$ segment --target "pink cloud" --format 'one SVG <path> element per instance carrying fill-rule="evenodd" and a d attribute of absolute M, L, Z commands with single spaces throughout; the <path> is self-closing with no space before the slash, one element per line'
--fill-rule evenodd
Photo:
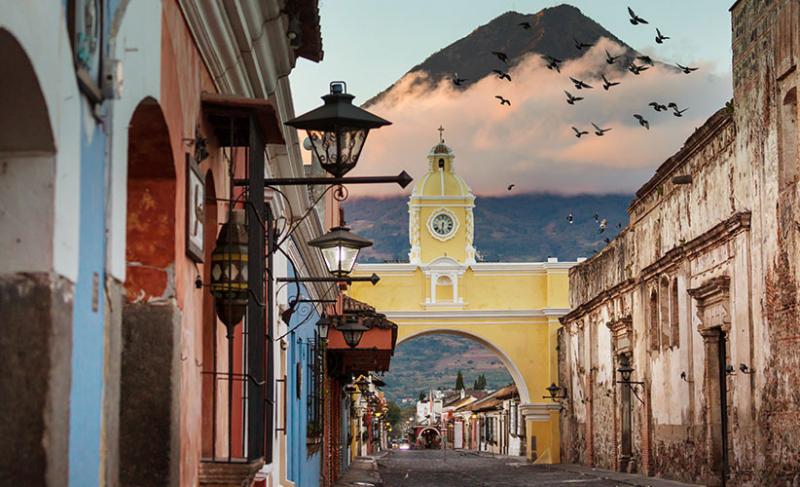
<path fill-rule="evenodd" d="M 543 60 L 537 55 L 528 56 L 511 70 L 512 82 L 491 77 L 484 78 L 463 91 L 455 90 L 447 79 L 433 87 L 431 81 L 419 75 L 407 75 L 377 104 L 368 108 L 394 124 L 371 133 L 355 175 L 395 174 L 404 168 L 417 179 L 427 170 L 426 155 L 439 136 L 435 128 L 444 125 L 446 143 L 456 152 L 456 169 L 478 194 L 502 194 L 509 183 L 515 183 L 519 192 L 546 191 L 571 194 L 582 192 L 632 192 L 651 175 L 654 169 L 681 146 L 684 140 L 731 97 L 730 77 L 716 75 L 711 64 L 700 64 L 700 70 L 688 76 L 658 65 L 637 76 L 606 64 L 604 49 L 618 53 L 622 49 L 613 42 L 603 39 L 580 59 L 563 64 L 560 74 L 545 68 Z M 668 112 L 655 112 L 648 104 L 651 100 L 666 104 L 671 101 L 689 109 L 681 119 Z M 398 195 L 396 187 L 380 186 L 351 188 L 354 194 Z M 583 79 L 595 89 L 576 91 L 568 76 Z M 622 84 L 607 91 L 602 89 L 601 73 Z M 573 106 L 566 104 L 564 90 L 586 98 Z M 601 138 L 594 135 L 591 122 L 613 129 Z M 636 112 L 650 121 L 651 127 L 647 132 L 632 116 Z M 573 125 L 591 133 L 577 140 L 571 129 Z M 513 101 L 511 107 L 500 106 L 494 95 L 501 95 Z"/>

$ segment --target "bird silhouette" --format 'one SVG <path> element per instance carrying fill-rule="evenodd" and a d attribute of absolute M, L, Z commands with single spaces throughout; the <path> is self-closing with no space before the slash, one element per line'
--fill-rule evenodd
<path fill-rule="evenodd" d="M 666 36 L 665 36 L 661 33 L 659 29 L 657 27 L 656 32 L 657 30 L 657 35 L 655 39 L 655 43 L 662 44 L 664 40 L 668 40 L 671 38 Z"/>
<path fill-rule="evenodd" d="M 577 138 L 579 138 L 583 135 L 587 135 L 590 133 L 587 131 L 582 131 L 577 128 L 573 126 L 572 125 L 572 130 L 574 131 Z"/>
<path fill-rule="evenodd" d="M 676 65 L 682 72 L 686 74 L 690 74 L 694 71 L 698 70 L 700 68 L 694 67 L 690 67 L 681 65 L 676 63 Z"/>
<path fill-rule="evenodd" d="M 635 14 L 635 12 L 629 7 L 627 8 L 628 12 L 630 16 L 629 22 L 634 25 L 643 24 L 648 24 L 648 22 L 644 19 Z"/>
<path fill-rule="evenodd" d="M 458 86 L 462 86 L 462 84 L 468 79 L 458 77 L 458 73 L 454 73 L 453 77 L 451 79 L 454 85 Z"/>
<path fill-rule="evenodd" d="M 593 216 L 593 218 L 595 221 L 595 222 L 599 223 L 600 219 L 598 214 L 595 213 Z"/>
<path fill-rule="evenodd" d="M 634 114 L 633 117 L 638 120 L 640 125 L 644 127 L 648 130 L 650 129 L 649 123 L 642 115 L 638 114 Z"/>
<path fill-rule="evenodd" d="M 603 129 L 599 127 L 594 123 L 592 123 L 592 124 L 595 129 L 595 134 L 598 136 L 603 136 L 605 132 L 612 130 L 613 129 L 609 128 Z"/>
<path fill-rule="evenodd" d="M 508 64 L 508 57 L 504 52 L 498 51 L 492 51 L 491 53 L 495 56 L 501 61 L 506 64 Z"/>
<path fill-rule="evenodd" d="M 507 191 L 511 191 L 515 186 L 515 184 L 511 184 L 507 186 Z"/>
<path fill-rule="evenodd" d="M 576 97 L 572 95 L 572 94 L 565 90 L 564 92 L 567 96 L 567 103 L 571 105 L 574 105 L 576 101 L 579 101 L 585 99 L 582 97 Z"/>
<path fill-rule="evenodd" d="M 548 63 L 546 67 L 551 70 L 555 70 L 560 73 L 560 65 L 563 61 L 561 59 L 555 58 L 551 56 L 545 56 L 545 60 L 546 59 Z"/>
<path fill-rule="evenodd" d="M 607 219 L 603 218 L 603 219 L 599 221 L 599 228 L 601 232 L 602 233 L 607 227 L 608 223 Z"/>
<path fill-rule="evenodd" d="M 573 224 L 574 220 L 574 217 L 572 213 L 570 212 L 566 218 L 569 224 Z"/>
<path fill-rule="evenodd" d="M 667 110 L 667 106 L 662 104 L 660 104 L 657 102 L 652 102 L 648 104 L 650 105 L 649 106 L 653 107 L 656 112 L 666 111 Z"/>
<path fill-rule="evenodd" d="M 673 113 L 675 117 L 682 117 L 684 112 L 688 111 L 688 107 L 682 110 L 681 110 L 676 106 L 673 107 Z"/>
<path fill-rule="evenodd" d="M 620 84 L 620 82 L 612 82 L 608 80 L 605 76 L 606 75 L 601 75 L 601 77 L 604 83 L 603 86 L 604 90 L 608 91 L 610 87 L 616 86 Z"/>
<path fill-rule="evenodd" d="M 628 70 L 634 74 L 635 75 L 639 75 L 640 73 L 649 69 L 647 66 L 642 66 L 634 64 L 636 63 L 632 63 L 628 66 Z"/>
<path fill-rule="evenodd" d="M 594 44 L 592 43 L 585 43 L 576 39 L 577 38 L 573 38 L 575 45 L 578 50 L 582 50 L 585 48 L 589 48 L 594 46 Z"/>
<path fill-rule="evenodd" d="M 607 50 L 605 51 L 606 55 L 606 60 L 607 64 L 614 64 L 619 57 L 622 57 L 620 56 L 612 56 Z"/>
<path fill-rule="evenodd" d="M 585 88 L 590 89 L 593 87 L 589 85 L 582 81 L 572 77 L 570 77 L 570 79 L 575 86 L 576 89 L 580 90 Z"/>
<path fill-rule="evenodd" d="M 501 105 L 506 105 L 510 106 L 511 104 L 510 100 L 498 95 L 496 95 L 495 98 L 499 100 Z"/>
<path fill-rule="evenodd" d="M 654 66 L 654 62 L 650 56 L 644 55 L 640 55 L 642 56 L 637 56 L 637 58 L 636 59 L 641 61 L 645 64 L 652 66 Z"/>
<path fill-rule="evenodd" d="M 496 76 L 500 79 L 506 79 L 510 82 L 512 80 L 511 76 L 506 72 L 496 69 L 491 70 L 498 75 Z"/>
<path fill-rule="evenodd" d="M 527 30 L 531 29 L 532 26 L 530 22 L 526 21 L 524 21 L 517 24 L 525 30 Z"/>

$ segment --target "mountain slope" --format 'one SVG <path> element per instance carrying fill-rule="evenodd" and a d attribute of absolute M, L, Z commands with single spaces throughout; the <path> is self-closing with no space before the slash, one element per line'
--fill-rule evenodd
<path fill-rule="evenodd" d="M 411 74 L 422 74 L 419 83 L 424 79 L 434 85 L 444 78 L 449 78 L 456 72 L 467 81 L 461 86 L 464 88 L 490 74 L 493 69 L 504 69 L 504 64 L 491 54 L 492 50 L 505 52 L 509 58 L 509 66 L 513 66 L 529 53 L 552 56 L 565 61 L 578 58 L 586 52 L 575 49 L 574 38 L 586 43 L 595 43 L 600 37 L 605 37 L 625 47 L 627 60 L 633 59 L 638 53 L 596 22 L 583 14 L 578 8 L 563 4 L 558 6 L 544 9 L 534 15 L 515 12 L 507 12 L 476 29 L 467 36 L 438 51 L 410 70 L 403 78 Z M 397 83 L 397 82 L 366 102 L 365 107 L 378 103 Z M 518 25 L 526 21 L 531 23 L 531 29 L 524 29 Z"/>
<path fill-rule="evenodd" d="M 604 238 L 612 238 L 618 231 L 618 222 L 624 226 L 627 221 L 627 208 L 632 195 L 584 195 L 570 196 L 542 193 L 531 193 L 501 197 L 477 197 L 475 212 L 475 246 L 486 261 L 541 261 L 551 256 L 567 261 L 590 256 L 605 245 Z M 353 198 L 346 203 L 346 214 L 350 225 L 356 233 L 373 241 L 374 245 L 363 252 L 360 261 L 365 262 L 406 261 L 409 250 L 407 196 L 391 198 Z M 601 234 L 594 218 L 595 214 L 608 220 L 608 228 Z M 570 224 L 567 220 L 568 213 L 574 214 L 574 223 Z"/>

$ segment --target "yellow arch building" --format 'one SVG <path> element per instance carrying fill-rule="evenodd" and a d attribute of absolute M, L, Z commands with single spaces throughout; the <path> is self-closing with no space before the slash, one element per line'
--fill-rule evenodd
<path fill-rule="evenodd" d="M 354 275 L 378 274 L 381 278 L 377 286 L 354 282 L 349 294 L 374 306 L 398 325 L 398 343 L 420 335 L 446 333 L 472 338 L 495 352 L 509 371 L 518 388 L 527 427 L 527 454 L 529 459 L 542 463 L 559 463 L 558 405 L 543 397 L 549 384 L 557 381 L 556 332 L 560 325 L 558 319 L 568 311 L 568 270 L 575 262 L 563 263 L 551 258 L 547 262 L 525 263 L 495 263 L 477 262 L 474 244 L 474 216 L 475 197 L 466 183 L 455 171 L 453 151 L 441 140 L 428 154 L 428 172 L 416 183 L 409 202 L 409 238 L 411 246 L 408 263 L 359 264 Z"/>

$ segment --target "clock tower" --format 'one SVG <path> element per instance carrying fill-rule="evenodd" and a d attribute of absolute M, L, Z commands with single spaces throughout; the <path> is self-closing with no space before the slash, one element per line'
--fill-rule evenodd
<path fill-rule="evenodd" d="M 474 222 L 473 211 L 475 198 L 466 182 L 455 173 L 454 153 L 444 142 L 441 133 L 444 129 L 440 127 L 440 141 L 428 152 L 428 172 L 419 179 L 412 192 L 409 203 L 409 237 L 411 248 L 409 259 L 412 264 L 427 265 L 441 258 L 447 258 L 461 265 L 467 266 L 475 263 L 474 232 Z"/>

